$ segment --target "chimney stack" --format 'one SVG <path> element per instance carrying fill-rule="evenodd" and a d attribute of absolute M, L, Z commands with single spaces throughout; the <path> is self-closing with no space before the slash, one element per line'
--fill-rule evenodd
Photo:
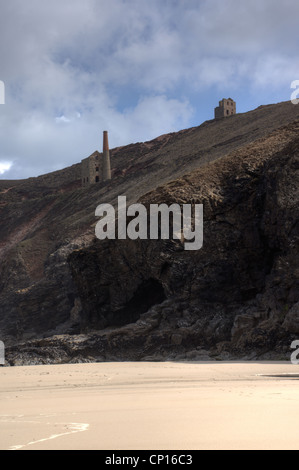
<path fill-rule="evenodd" d="M 108 133 L 107 131 L 103 131 L 103 181 L 106 181 L 111 180 L 111 173 L 110 160 L 110 156 L 108 138 Z"/>

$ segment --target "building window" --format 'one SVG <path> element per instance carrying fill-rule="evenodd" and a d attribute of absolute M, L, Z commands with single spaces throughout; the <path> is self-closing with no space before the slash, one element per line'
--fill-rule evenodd
<path fill-rule="evenodd" d="M 88 176 L 86 179 L 86 182 L 90 181 L 89 180 Z"/>
<path fill-rule="evenodd" d="M 95 182 L 98 183 L 99 181 L 99 176 L 96 176 L 95 178 Z"/>
<path fill-rule="evenodd" d="M 96 167 L 96 171 L 98 172 L 99 171 L 99 167 Z"/>

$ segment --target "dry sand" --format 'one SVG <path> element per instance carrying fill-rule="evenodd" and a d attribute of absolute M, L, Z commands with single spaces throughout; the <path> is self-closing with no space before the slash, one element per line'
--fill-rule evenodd
<path fill-rule="evenodd" d="M 220 363 L 216 362 L 202 363 L 185 363 L 165 362 L 161 363 L 104 363 L 0 368 L 0 450 L 17 450 L 75 449 L 120 450 L 262 449 L 299 449 L 299 368 L 289 363 Z"/>

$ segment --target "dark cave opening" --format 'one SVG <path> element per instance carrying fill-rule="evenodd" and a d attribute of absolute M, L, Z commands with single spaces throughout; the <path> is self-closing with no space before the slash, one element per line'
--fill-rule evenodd
<path fill-rule="evenodd" d="M 121 326 L 130 323 L 136 322 L 140 317 L 140 315 L 148 311 L 153 306 L 161 303 L 167 299 L 162 285 L 157 279 L 149 278 L 141 283 L 136 290 L 133 296 L 122 309 L 112 313 L 111 314 L 110 324 L 117 326 Z"/>

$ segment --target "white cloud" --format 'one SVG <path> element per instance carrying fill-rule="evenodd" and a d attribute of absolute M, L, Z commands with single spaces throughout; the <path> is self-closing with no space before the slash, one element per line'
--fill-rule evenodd
<path fill-rule="evenodd" d="M 102 129 L 108 129 L 112 146 L 124 145 L 132 142 L 150 139 L 163 133 L 198 124 L 198 104 L 209 95 L 216 106 L 224 90 L 237 90 L 245 87 L 257 97 L 267 88 L 279 92 L 288 87 L 291 81 L 299 78 L 296 45 L 297 22 L 299 15 L 299 2 L 295 0 L 225 0 L 150 0 L 100 0 L 53 0 L 47 3 L 36 0 L 0 0 L 1 9 L 0 24 L 0 78 L 6 85 L 6 104 L 0 107 L 0 158 L 15 162 L 6 174 L 13 178 L 31 176 L 79 161 L 100 146 Z"/>
<path fill-rule="evenodd" d="M 299 78 L 299 71 L 298 62 L 291 57 L 276 55 L 278 54 L 273 53 L 261 59 L 258 59 L 252 73 L 253 84 L 255 88 L 266 87 L 272 88 L 273 87 L 290 86 L 292 80 Z"/>
<path fill-rule="evenodd" d="M 1 175 L 8 171 L 12 166 L 12 162 L 1 162 L 0 160 L 0 175 Z"/>
<path fill-rule="evenodd" d="M 57 124 L 64 123 L 70 123 L 71 121 L 71 120 L 63 115 L 59 117 L 54 118 L 56 119 L 55 120 Z"/>
<path fill-rule="evenodd" d="M 158 96 L 145 97 L 140 100 L 135 108 L 126 110 L 124 114 L 120 114 L 117 116 L 113 115 L 113 120 L 117 120 L 119 124 L 115 129 L 122 129 L 122 133 L 132 136 L 132 141 L 134 141 L 134 135 L 138 135 L 141 141 L 153 138 L 165 133 L 169 132 L 170 129 L 175 130 L 179 130 L 187 126 L 190 121 L 193 110 L 189 102 L 184 102 L 174 99 L 169 99 L 164 95 L 156 95 Z M 119 139 L 124 140 L 123 137 Z"/>

